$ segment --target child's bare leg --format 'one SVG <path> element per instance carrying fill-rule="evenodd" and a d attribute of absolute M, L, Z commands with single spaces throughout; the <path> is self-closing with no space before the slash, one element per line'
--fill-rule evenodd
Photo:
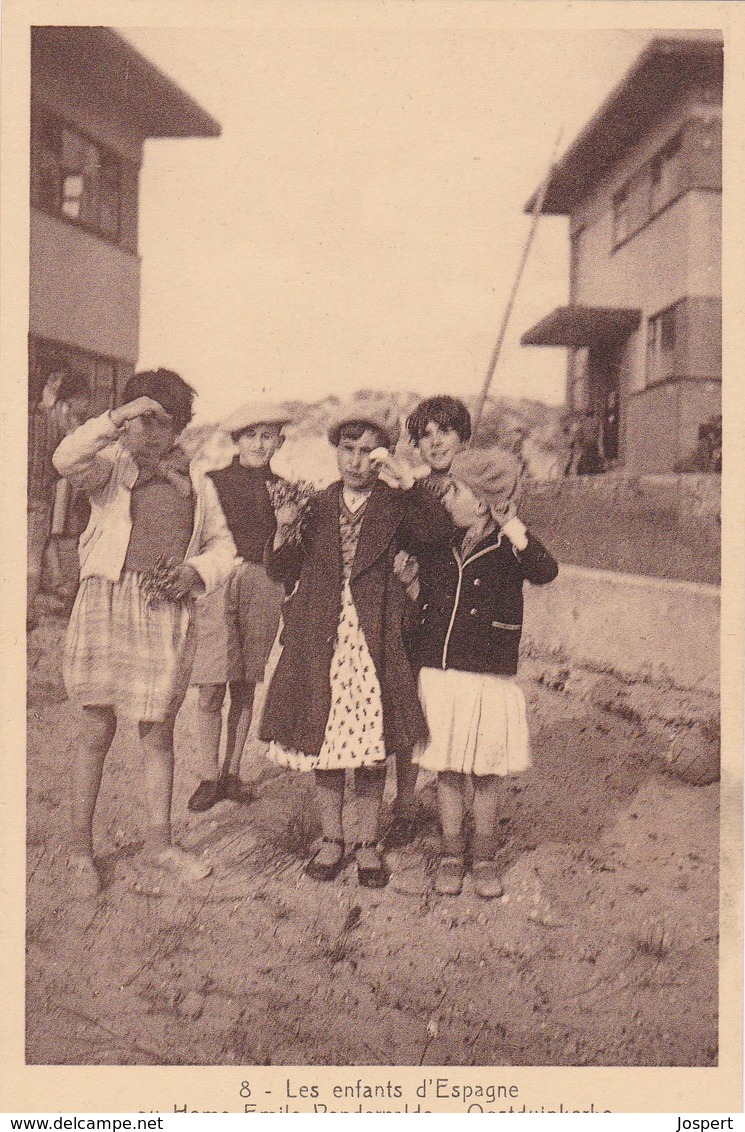
<path fill-rule="evenodd" d="M 496 828 L 498 797 L 498 779 L 496 775 L 473 776 L 474 796 L 473 808 L 474 824 L 474 836 L 472 850 L 472 867 L 475 889 L 478 895 L 484 898 L 493 898 L 502 894 L 502 883 L 494 859 L 496 852 Z"/>
<path fill-rule="evenodd" d="M 209 809 L 222 799 L 223 795 L 218 782 L 219 774 L 219 754 L 222 725 L 222 707 L 224 700 L 226 684 L 210 684 L 199 686 L 197 709 L 197 729 L 199 738 L 203 777 L 197 788 L 188 801 L 188 808 L 195 812 L 203 812 Z"/>
<path fill-rule="evenodd" d="M 210 873 L 210 868 L 196 856 L 171 843 L 171 827 L 170 822 L 174 764 L 173 735 L 175 716 L 158 722 L 140 721 L 139 732 L 144 755 L 146 794 L 149 824 L 146 840 L 146 849 L 156 863 L 180 873 L 185 879 L 192 880 L 202 879 Z"/>
<path fill-rule="evenodd" d="M 222 728 L 222 710 L 226 689 L 226 684 L 211 684 L 199 686 L 197 710 L 197 720 L 203 776 L 207 780 L 216 780 L 219 775 L 219 753 Z"/>
<path fill-rule="evenodd" d="M 473 804 L 474 836 L 472 850 L 474 859 L 492 859 L 496 852 L 496 831 L 498 800 L 498 777 L 495 775 L 473 776 L 474 798 Z"/>
<path fill-rule="evenodd" d="M 463 833 L 464 807 L 466 775 L 456 772 L 439 772 L 437 779 L 438 805 L 443 835 L 443 853 L 435 882 L 436 891 L 442 895 L 458 895 L 462 890 L 465 871 L 465 847 Z"/>
<path fill-rule="evenodd" d="M 324 841 L 313 860 L 319 866 L 333 866 L 342 859 L 344 853 L 342 816 L 345 781 L 345 772 L 341 770 L 316 770 L 315 775 L 316 794 L 322 830 Z"/>
<path fill-rule="evenodd" d="M 83 706 L 78 746 L 72 770 L 70 861 L 81 895 L 94 895 L 101 887 L 93 862 L 92 841 L 92 828 L 94 812 L 100 786 L 105 758 L 110 748 L 116 729 L 115 713 L 110 706 Z"/>
<path fill-rule="evenodd" d="M 255 682 L 240 680 L 230 682 L 230 703 L 227 722 L 227 741 L 225 767 L 225 772 L 232 776 L 239 776 L 242 756 L 251 724 L 255 689 Z"/>
<path fill-rule="evenodd" d="M 437 784 L 438 805 L 442 829 L 445 854 L 462 857 L 464 852 L 463 824 L 464 816 L 464 800 L 466 776 L 458 772 L 444 771 L 438 773 Z"/>

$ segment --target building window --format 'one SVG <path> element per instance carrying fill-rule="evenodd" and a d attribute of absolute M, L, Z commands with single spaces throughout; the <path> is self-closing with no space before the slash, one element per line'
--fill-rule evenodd
<path fill-rule="evenodd" d="M 63 365 L 69 366 L 71 370 L 85 378 L 91 391 L 91 413 L 95 416 L 115 406 L 117 394 L 117 363 L 112 359 L 73 347 L 44 339 L 32 337 L 29 343 L 29 402 L 32 407 L 40 398 L 48 377 Z"/>
<path fill-rule="evenodd" d="M 613 230 L 613 242 L 615 247 L 624 241 L 630 233 L 629 185 L 625 184 L 614 197 Z"/>
<path fill-rule="evenodd" d="M 660 312 L 648 320 L 647 347 L 647 386 L 669 379 L 673 375 L 677 332 L 676 307 L 672 306 Z"/>
<path fill-rule="evenodd" d="M 32 192 L 35 204 L 46 211 L 58 215 L 114 240 L 119 238 L 121 203 L 121 161 L 103 147 L 54 117 L 43 114 L 35 124 L 32 152 Z"/>
<path fill-rule="evenodd" d="M 650 162 L 650 196 L 649 205 L 650 217 L 655 215 L 678 195 L 682 187 L 682 152 L 681 135 L 677 134 Z"/>

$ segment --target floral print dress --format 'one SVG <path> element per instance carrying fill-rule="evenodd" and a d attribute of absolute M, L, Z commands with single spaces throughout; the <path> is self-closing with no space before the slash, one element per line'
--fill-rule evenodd
<path fill-rule="evenodd" d="M 358 616 L 351 591 L 350 578 L 367 503 L 352 513 L 341 496 L 340 503 L 340 536 L 342 560 L 342 604 L 329 676 L 331 692 L 331 705 L 322 745 L 317 756 L 287 750 L 275 742 L 270 743 L 269 757 L 280 765 L 301 770 L 330 770 L 354 768 L 379 764 L 385 760 L 381 687 Z"/>

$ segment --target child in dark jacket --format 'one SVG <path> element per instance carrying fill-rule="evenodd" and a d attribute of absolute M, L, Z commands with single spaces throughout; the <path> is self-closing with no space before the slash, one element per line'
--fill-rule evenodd
<path fill-rule="evenodd" d="M 436 882 L 438 893 L 457 895 L 462 889 L 466 866 L 463 827 L 466 784 L 470 776 L 474 789 L 474 839 L 471 849 L 473 882 L 478 895 L 487 899 L 501 894 L 502 886 L 494 858 L 498 777 L 523 771 L 531 764 L 524 694 L 515 681 L 522 624 L 524 580 L 543 585 L 554 579 L 559 569 L 553 558 L 516 516 L 514 507 L 520 471 L 518 462 L 501 450 L 464 450 L 454 457 L 450 471 L 453 482 L 442 500 L 464 535 L 449 548 L 431 547 L 420 558 L 420 628 L 415 645 L 415 658 L 420 671 L 420 692 L 431 739 L 414 753 L 415 764 L 438 773 L 438 803 L 445 847 Z"/>

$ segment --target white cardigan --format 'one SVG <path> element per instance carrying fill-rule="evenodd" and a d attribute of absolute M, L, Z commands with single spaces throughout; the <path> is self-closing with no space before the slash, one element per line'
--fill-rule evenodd
<path fill-rule="evenodd" d="M 91 504 L 91 519 L 79 542 L 80 577 L 101 576 L 113 582 L 119 581 L 124 566 L 132 529 L 131 510 L 131 492 L 139 472 L 137 464 L 118 439 L 120 432 L 107 413 L 86 422 L 62 440 L 53 457 L 53 463 L 59 474 L 87 493 Z M 228 579 L 238 560 L 234 542 L 229 530 L 213 483 L 190 466 L 190 471 L 196 502 L 192 534 L 184 562 L 198 572 L 208 593 Z"/>

